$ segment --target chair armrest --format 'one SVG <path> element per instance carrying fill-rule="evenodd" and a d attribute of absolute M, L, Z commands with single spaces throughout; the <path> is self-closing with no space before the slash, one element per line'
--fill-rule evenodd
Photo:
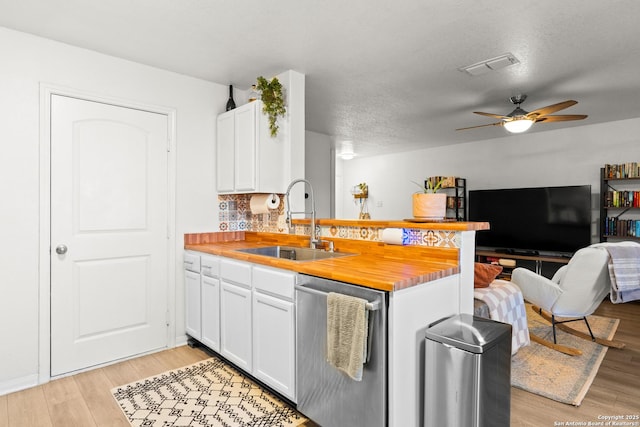
<path fill-rule="evenodd" d="M 564 265 L 558 269 L 554 275 L 551 280 L 555 283 L 557 284 L 561 284 L 567 271 L 568 267 L 568 265 Z"/>
<path fill-rule="evenodd" d="M 513 283 L 519 287 L 523 295 L 524 299 L 540 307 L 545 310 L 550 311 L 553 306 L 563 291 L 557 284 L 550 280 L 529 270 L 522 268 L 517 268 L 513 270 L 511 279 Z"/>

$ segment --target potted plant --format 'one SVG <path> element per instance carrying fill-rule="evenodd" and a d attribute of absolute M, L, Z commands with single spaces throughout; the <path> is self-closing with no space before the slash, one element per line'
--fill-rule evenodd
<path fill-rule="evenodd" d="M 443 193 L 436 193 L 442 187 L 443 179 L 436 179 L 428 178 L 423 186 L 413 181 L 422 190 L 413 194 L 413 217 L 417 219 L 428 220 L 443 220 L 446 214 L 446 207 L 447 195 Z"/>
<path fill-rule="evenodd" d="M 263 103 L 263 111 L 268 117 L 271 136 L 276 137 L 278 130 L 277 120 L 278 116 L 284 117 L 286 110 L 282 89 L 282 86 L 277 77 L 273 77 L 270 81 L 262 76 L 257 77 L 256 89 L 261 92 L 261 99 Z"/>

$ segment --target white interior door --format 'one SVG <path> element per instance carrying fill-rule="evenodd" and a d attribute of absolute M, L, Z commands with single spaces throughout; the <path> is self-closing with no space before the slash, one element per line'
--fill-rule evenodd
<path fill-rule="evenodd" d="M 168 119 L 166 115 L 57 95 L 51 97 L 51 375 L 55 376 L 167 346 L 167 270 L 168 176 L 167 161 Z"/>

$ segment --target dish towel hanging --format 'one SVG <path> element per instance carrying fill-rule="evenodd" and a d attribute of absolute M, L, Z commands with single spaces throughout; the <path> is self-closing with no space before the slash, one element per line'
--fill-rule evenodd
<path fill-rule="evenodd" d="M 327 297 L 327 359 L 328 363 L 346 374 L 355 381 L 362 381 L 363 367 L 367 353 L 368 313 L 366 306 L 367 301 L 361 298 L 330 292 Z"/>

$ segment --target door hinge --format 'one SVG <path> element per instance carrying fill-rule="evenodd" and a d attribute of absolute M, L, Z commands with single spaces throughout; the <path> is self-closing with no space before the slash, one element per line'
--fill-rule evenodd
<path fill-rule="evenodd" d="M 171 152 L 171 138 L 168 138 L 167 141 L 167 152 Z"/>

